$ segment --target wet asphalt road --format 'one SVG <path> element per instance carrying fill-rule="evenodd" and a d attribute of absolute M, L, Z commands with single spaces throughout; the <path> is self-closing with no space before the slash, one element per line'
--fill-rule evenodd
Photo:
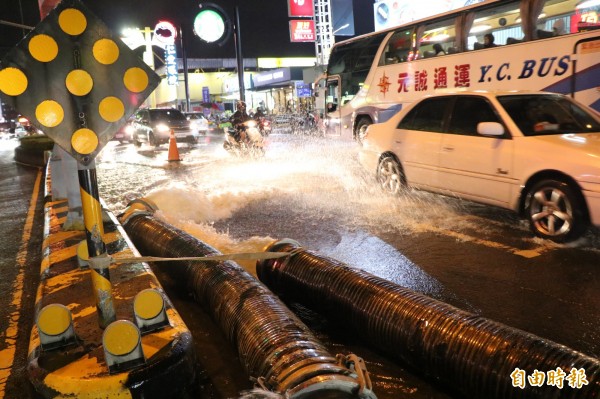
<path fill-rule="evenodd" d="M 221 137 L 211 136 L 199 147 L 191 149 L 179 145 L 183 161 L 178 167 L 168 163 L 166 145 L 157 149 L 110 142 L 97 161 L 100 195 L 114 213 L 119 213 L 131 199 L 147 196 L 159 205 L 162 217 L 225 253 L 259 250 L 274 240 L 290 237 L 308 248 L 473 313 L 562 344 L 593 357 L 600 357 L 600 266 L 599 233 L 591 232 L 578 242 L 568 245 L 557 245 L 531 237 L 525 223 L 510 212 L 420 192 L 394 199 L 382 196 L 370 177 L 357 165 L 355 144 L 273 134 L 264 160 L 249 160 L 233 158 L 221 149 Z M 170 280 L 167 272 L 154 267 L 170 297 L 193 333 L 200 361 L 199 397 L 228 398 L 251 386 L 229 344 L 225 342 L 202 308 Z M 340 325 L 334 325 L 313 312 L 302 310 L 300 315 L 334 353 L 351 351 L 366 359 L 378 398 L 459 398 L 447 387 L 436 386 L 431 380 L 374 350 Z M 2 204 L 10 191 L 26 190 L 35 180 L 35 172 L 14 166 L 3 151 Z M 29 335 L 33 291 L 27 295 L 19 325 L 21 341 Z M 14 276 L 11 259 L 14 249 L 7 248 L 0 272 L 2 276 Z M 27 261 L 28 285 L 32 290 L 38 268 Z M 2 307 L 2 334 L 11 314 L 9 305 Z M 6 302 L 12 286 L 2 277 L 2 300 Z M 19 386 L 19 373 L 14 373 L 7 387 Z M 7 184 L 5 171 L 18 175 Z M 13 208 L 2 206 L 3 217 Z M 23 357 L 14 363 L 24 365 Z M 254 272 L 252 264 L 243 266 Z"/>
<path fill-rule="evenodd" d="M 195 149 L 180 148 L 183 160 L 180 168 L 163 167 L 167 149 L 162 147 L 157 150 L 144 147 L 134 152 L 130 145 L 115 146 L 106 153 L 104 166 L 99 166 L 99 178 L 108 203 L 118 209 L 135 196 L 147 196 L 155 201 L 168 221 L 226 253 L 258 250 L 275 239 L 292 238 L 308 248 L 473 313 L 562 344 L 594 357 L 600 357 L 599 234 L 593 231 L 580 241 L 566 245 L 559 245 L 533 238 L 525 222 L 511 212 L 421 192 L 413 192 L 403 198 L 393 199 L 381 195 L 372 178 L 357 166 L 355 144 L 275 134 L 271 136 L 265 159 L 249 160 L 233 158 L 221 149 L 218 137 Z M 353 351 L 366 359 L 380 398 L 453 396 L 447 389 L 433 387 L 429 381 L 372 351 L 355 337 L 341 334 L 345 326 L 333 326 L 308 316 L 305 321 L 316 330 L 322 340 L 342 352 Z M 123 177 L 122 170 L 135 170 L 135 176 Z M 244 266 L 253 273 L 253 264 Z"/>

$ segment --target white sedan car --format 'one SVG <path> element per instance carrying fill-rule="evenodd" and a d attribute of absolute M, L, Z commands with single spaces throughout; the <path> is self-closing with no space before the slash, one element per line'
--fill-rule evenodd
<path fill-rule="evenodd" d="M 532 230 L 538 236 L 558 242 L 574 240 L 583 234 L 591 224 L 600 227 L 600 117 L 596 112 L 563 95 L 541 92 L 458 92 L 425 97 L 407 107 L 387 121 L 369 126 L 359 157 L 361 165 L 373 172 L 384 190 L 396 195 L 405 186 L 459 197 L 478 202 L 515 210 L 528 219 Z"/>

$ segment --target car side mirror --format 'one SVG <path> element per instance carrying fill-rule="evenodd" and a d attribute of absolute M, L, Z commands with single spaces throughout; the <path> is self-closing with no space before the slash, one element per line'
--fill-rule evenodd
<path fill-rule="evenodd" d="M 505 133 L 503 125 L 497 122 L 480 122 L 477 126 L 477 130 L 478 134 L 486 136 L 501 136 Z"/>

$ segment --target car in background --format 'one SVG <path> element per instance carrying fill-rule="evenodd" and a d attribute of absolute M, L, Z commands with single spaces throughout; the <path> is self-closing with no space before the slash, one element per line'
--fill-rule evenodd
<path fill-rule="evenodd" d="M 118 129 L 113 138 L 113 140 L 119 141 L 122 145 L 124 142 L 133 143 L 133 135 L 135 130 L 133 124 L 133 118 L 131 118 Z"/>
<path fill-rule="evenodd" d="M 132 125 L 133 127 L 133 141 L 136 146 L 146 143 L 152 146 L 157 146 L 168 143 L 172 131 L 178 143 L 186 143 L 193 145 L 197 143 L 199 139 L 199 135 L 198 131 L 192 128 L 191 123 L 181 111 L 173 108 L 150 108 L 139 110 L 135 115 Z"/>
<path fill-rule="evenodd" d="M 407 107 L 385 122 L 369 126 L 359 156 L 359 161 L 368 171 L 373 172 L 382 188 L 392 194 L 397 194 L 407 186 L 514 210 L 529 221 L 530 228 L 537 236 L 559 242 L 571 241 L 581 236 L 590 224 L 600 226 L 600 114 L 564 95 L 541 92 L 476 92 L 442 93 L 425 97 Z"/>
<path fill-rule="evenodd" d="M 209 130 L 209 120 L 205 117 L 203 113 L 197 112 L 186 112 L 184 114 L 191 123 L 191 127 L 197 131 L 201 134 L 207 134 Z"/>

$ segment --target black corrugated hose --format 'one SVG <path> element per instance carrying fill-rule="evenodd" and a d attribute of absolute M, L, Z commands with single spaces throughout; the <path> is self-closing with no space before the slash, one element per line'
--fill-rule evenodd
<path fill-rule="evenodd" d="M 269 246 L 268 251 L 296 252 L 290 257 L 257 261 L 258 278 L 287 302 L 297 302 L 327 317 L 345 324 L 375 348 L 404 362 L 424 374 L 449 387 L 463 397 L 478 399 L 537 398 L 600 398 L 600 361 L 564 346 L 537 336 L 467 312 L 329 258 L 301 248 L 300 244 L 292 240 L 282 240 Z M 556 385 L 561 379 L 557 373 L 564 372 L 562 389 Z M 542 377 L 542 371 L 545 380 L 529 380 L 530 376 Z"/>
<path fill-rule="evenodd" d="M 332 356 L 304 324 L 271 292 L 259 281 L 233 261 L 209 262 L 175 261 L 165 263 L 166 268 L 179 282 L 183 282 L 217 323 L 229 341 L 236 346 L 242 365 L 251 377 L 256 378 L 263 389 L 281 394 L 288 398 L 377 398 L 372 391 L 362 359 L 354 357 Z M 192 236 L 152 216 L 151 212 L 141 211 L 138 200 L 138 209 L 120 218 L 123 226 L 136 247 L 143 255 L 170 258 L 217 255 L 221 253 Z"/>

